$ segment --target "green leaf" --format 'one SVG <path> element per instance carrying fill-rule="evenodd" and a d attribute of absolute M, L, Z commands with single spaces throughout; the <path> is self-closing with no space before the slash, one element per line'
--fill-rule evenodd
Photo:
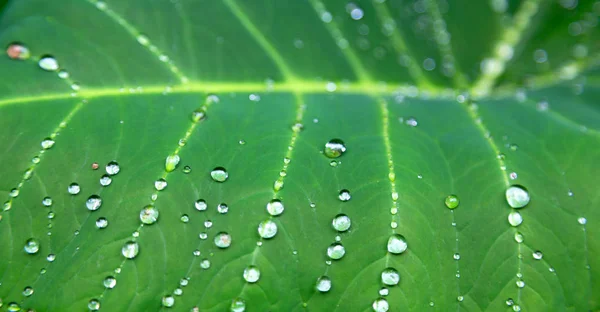
<path fill-rule="evenodd" d="M 559 0 L 491 1 L 384 0 L 362 1 L 170 1 L 22 0 L 6 3 L 0 14 L 0 42 L 8 51 L 0 60 L 0 196 L 3 209 L 0 216 L 0 310 L 71 311 L 149 311 L 164 310 L 189 311 L 326 311 L 424 311 L 431 309 L 446 311 L 600 311 L 600 217 L 598 188 L 600 184 L 599 29 L 600 2 Z"/>

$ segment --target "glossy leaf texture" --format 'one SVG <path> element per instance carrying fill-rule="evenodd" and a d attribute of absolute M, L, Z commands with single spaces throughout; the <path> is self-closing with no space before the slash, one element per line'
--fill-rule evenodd
<path fill-rule="evenodd" d="M 116 0 L 14 0 L 5 4 L 0 16 L 0 45 L 7 49 L 0 59 L 0 252 L 0 310 L 71 311 L 429 311 L 596 311 L 600 309 L 600 220 L 598 186 L 600 182 L 600 94 L 598 1 L 544 0 L 292 1 Z"/>

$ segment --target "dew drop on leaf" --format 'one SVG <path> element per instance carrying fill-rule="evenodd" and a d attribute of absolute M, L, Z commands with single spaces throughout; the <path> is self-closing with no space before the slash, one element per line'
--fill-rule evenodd
<path fill-rule="evenodd" d="M 235 298 L 237 299 L 233 299 L 230 307 L 230 311 L 233 312 L 244 312 L 246 307 L 245 301 L 244 300 L 240 298 Z"/>
<path fill-rule="evenodd" d="M 178 155 L 170 155 L 166 158 L 165 167 L 166 172 L 171 172 L 175 170 L 179 164 L 180 160 L 180 156 Z"/>
<path fill-rule="evenodd" d="M 105 168 L 107 174 L 111 176 L 118 174 L 120 170 L 120 168 L 119 164 L 115 161 L 112 161 L 108 163 Z"/>
<path fill-rule="evenodd" d="M 445 201 L 445 205 L 450 209 L 454 209 L 458 207 L 459 203 L 459 198 L 455 195 L 450 195 L 446 197 Z"/>
<path fill-rule="evenodd" d="M 387 301 L 383 298 L 379 298 L 375 300 L 372 305 L 373 311 L 378 312 L 387 312 L 389 309 L 389 305 Z"/>
<path fill-rule="evenodd" d="M 88 303 L 88 309 L 92 311 L 97 311 L 99 310 L 101 305 L 100 304 L 99 300 L 95 299 L 91 299 Z"/>
<path fill-rule="evenodd" d="M 516 211 L 512 211 L 508 216 L 508 221 L 510 225 L 514 227 L 519 226 L 522 222 L 523 221 L 522 217 L 520 213 Z"/>
<path fill-rule="evenodd" d="M 187 214 L 183 214 L 180 218 L 180 221 L 184 223 L 188 223 L 189 221 L 189 216 Z"/>
<path fill-rule="evenodd" d="M 337 214 L 332 221 L 332 225 L 335 230 L 340 232 L 344 232 L 348 230 L 350 228 L 351 224 L 351 220 L 347 215 L 343 214 Z"/>
<path fill-rule="evenodd" d="M 521 208 L 526 206 L 530 202 L 530 197 L 528 191 L 523 187 L 519 185 L 514 185 L 509 187 L 506 191 L 506 198 L 508 203 L 510 207 L 515 208 Z"/>
<path fill-rule="evenodd" d="M 93 211 L 97 210 L 101 207 L 102 203 L 102 199 L 97 195 L 92 195 L 87 199 L 86 204 L 86 206 L 88 210 Z"/>
<path fill-rule="evenodd" d="M 338 196 L 338 198 L 342 201 L 349 201 L 351 198 L 350 192 L 348 190 L 344 189 L 342 190 L 341 190 Z"/>
<path fill-rule="evenodd" d="M 142 209 L 139 216 L 142 223 L 149 225 L 153 224 L 157 221 L 159 216 L 159 212 L 155 207 L 151 205 L 148 205 Z"/>
<path fill-rule="evenodd" d="M 520 280 L 516 281 L 516 283 L 517 287 L 522 288 L 526 287 L 525 286 L 525 282 L 521 280 Z"/>
<path fill-rule="evenodd" d="M 175 302 L 175 298 L 172 296 L 169 295 L 167 296 L 162 297 L 162 301 L 161 302 L 163 307 L 167 307 L 169 308 L 174 306 Z"/>
<path fill-rule="evenodd" d="M 205 211 L 207 209 L 207 205 L 204 199 L 198 199 L 194 204 L 196 210 L 201 211 Z"/>
<path fill-rule="evenodd" d="M 11 190 L 9 194 L 10 197 L 15 198 L 19 195 L 19 189 L 15 188 Z"/>
<path fill-rule="evenodd" d="M 43 206 L 48 207 L 52 206 L 53 202 L 52 198 L 48 197 L 44 197 L 46 198 L 43 198 L 42 203 Z"/>
<path fill-rule="evenodd" d="M 123 256 L 128 259 L 132 259 L 136 257 L 138 255 L 139 251 L 139 247 L 138 243 L 133 241 L 128 241 L 130 242 L 125 243 L 121 251 Z"/>
<path fill-rule="evenodd" d="M 215 236 L 214 241 L 215 245 L 220 248 L 228 248 L 231 244 L 232 240 L 231 235 L 225 232 L 220 232 Z"/>
<path fill-rule="evenodd" d="M 104 174 L 100 179 L 99 182 L 101 186 L 108 186 L 112 183 L 112 179 L 109 174 Z"/>
<path fill-rule="evenodd" d="M 102 217 L 96 220 L 96 227 L 99 229 L 103 229 L 107 227 L 108 225 L 108 220 L 106 218 Z"/>
<path fill-rule="evenodd" d="M 46 150 L 52 148 L 54 146 L 55 142 L 52 138 L 45 138 L 41 143 L 42 148 Z"/>
<path fill-rule="evenodd" d="M 266 208 L 268 213 L 272 216 L 277 216 L 282 214 L 284 210 L 284 206 L 282 202 L 278 199 L 273 199 L 267 204 Z"/>
<path fill-rule="evenodd" d="M 389 267 L 391 268 L 387 268 L 382 271 L 381 276 L 382 283 L 389 286 L 393 286 L 398 284 L 400 280 L 400 276 L 397 270 L 393 268 Z"/>
<path fill-rule="evenodd" d="M 57 60 L 53 57 L 48 55 L 44 55 L 39 61 L 38 64 L 41 69 L 48 71 L 55 71 L 59 69 L 59 66 Z"/>
<path fill-rule="evenodd" d="M 405 124 L 411 127 L 416 127 L 418 125 L 418 121 L 413 117 L 408 117 L 410 118 L 406 119 Z"/>
<path fill-rule="evenodd" d="M 103 281 L 103 284 L 105 288 L 109 289 L 113 289 L 116 285 L 117 281 L 115 277 L 111 276 L 107 276 Z"/>
<path fill-rule="evenodd" d="M 193 110 L 191 117 L 193 122 L 199 122 L 205 119 L 206 117 L 206 112 L 203 110 L 205 109 L 198 109 L 194 111 Z"/>
<path fill-rule="evenodd" d="M 48 257 L 47 255 L 46 259 L 48 262 L 52 262 L 56 259 L 56 255 L 54 254 L 48 254 Z"/>
<path fill-rule="evenodd" d="M 332 285 L 332 282 L 330 278 L 326 276 L 322 276 L 318 278 L 316 284 L 316 289 L 321 292 L 323 293 L 327 292 L 331 289 Z"/>
<path fill-rule="evenodd" d="M 332 244 L 327 248 L 327 254 L 330 259 L 337 260 L 341 259 L 345 254 L 345 248 L 341 243 L 337 242 Z"/>
<path fill-rule="evenodd" d="M 77 183 L 71 183 L 68 187 L 67 189 L 68 193 L 72 195 L 76 195 L 80 193 L 81 188 L 80 187 Z"/>
<path fill-rule="evenodd" d="M 200 267 L 205 270 L 210 268 L 211 264 L 210 260 L 206 259 L 203 259 L 200 263 Z"/>
<path fill-rule="evenodd" d="M 184 172 L 182 173 L 188 174 L 190 173 L 192 169 L 191 168 L 190 166 L 185 166 L 182 171 Z"/>
<path fill-rule="evenodd" d="M 17 42 L 14 42 L 9 45 L 6 52 L 9 58 L 16 60 L 25 60 L 29 58 L 30 56 L 30 52 L 28 48 L 22 44 Z"/>
<path fill-rule="evenodd" d="M 30 296 L 34 293 L 34 289 L 32 287 L 28 286 L 26 287 L 25 287 L 22 293 L 25 297 L 29 297 Z"/>
<path fill-rule="evenodd" d="M 211 220 L 206 220 L 204 223 L 205 228 L 207 228 L 207 229 L 212 227 L 213 224 Z"/>
<path fill-rule="evenodd" d="M 587 219 L 583 217 L 581 217 L 577 219 L 578 223 L 582 225 L 585 225 L 587 223 Z"/>
<path fill-rule="evenodd" d="M 534 251 L 532 255 L 535 260 L 541 260 L 543 257 L 543 253 L 540 251 Z"/>
<path fill-rule="evenodd" d="M 382 296 L 386 296 L 389 295 L 389 289 L 385 288 L 387 287 L 383 287 L 379 290 L 379 294 Z"/>
<path fill-rule="evenodd" d="M 405 239 L 402 235 L 397 234 L 393 234 L 388 240 L 387 247 L 388 252 L 395 254 L 399 254 L 404 252 L 407 248 L 407 243 Z"/>
<path fill-rule="evenodd" d="M 346 147 L 343 141 L 339 139 L 332 139 L 326 143 L 324 153 L 326 157 L 331 158 L 337 158 L 341 156 L 346 150 Z"/>
<path fill-rule="evenodd" d="M 217 207 L 217 211 L 221 214 L 226 214 L 228 211 L 228 205 L 225 203 L 220 203 Z"/>
<path fill-rule="evenodd" d="M 260 270 L 255 266 L 251 265 L 244 269 L 243 276 L 244 280 L 245 280 L 249 283 L 256 283 L 260 278 Z"/>
<path fill-rule="evenodd" d="M 524 237 L 523 236 L 520 232 L 516 232 L 514 235 L 514 238 L 517 243 L 522 243 L 524 241 Z"/>
<path fill-rule="evenodd" d="M 225 182 L 228 178 L 228 173 L 225 168 L 221 167 L 217 167 L 213 169 L 210 174 L 213 180 L 217 182 Z"/>
<path fill-rule="evenodd" d="M 275 236 L 277 232 L 277 227 L 276 223 L 271 220 L 266 220 L 262 222 L 261 222 L 258 227 L 258 232 L 260 237 L 267 239 L 271 238 Z"/>
<path fill-rule="evenodd" d="M 154 184 L 155 188 L 157 191 L 161 191 L 165 189 L 167 186 L 167 181 L 165 179 L 161 178 L 157 180 L 156 180 Z"/>

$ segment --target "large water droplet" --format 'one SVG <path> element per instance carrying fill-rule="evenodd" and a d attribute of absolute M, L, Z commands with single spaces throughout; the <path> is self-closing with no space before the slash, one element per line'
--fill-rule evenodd
<path fill-rule="evenodd" d="M 99 300 L 95 299 L 91 299 L 88 303 L 88 309 L 93 311 L 97 311 L 100 310 L 100 305 L 101 307 Z"/>
<path fill-rule="evenodd" d="M 104 279 L 103 284 L 105 288 L 112 289 L 116 286 L 117 281 L 115 277 L 111 276 L 109 276 Z"/>
<path fill-rule="evenodd" d="M 180 160 L 180 156 L 178 155 L 170 155 L 166 158 L 165 167 L 166 172 L 170 172 L 174 171 L 179 164 Z"/>
<path fill-rule="evenodd" d="M 318 278 L 316 284 L 316 289 L 321 292 L 327 292 L 331 289 L 332 285 L 332 282 L 330 278 L 326 276 L 322 276 Z"/>
<path fill-rule="evenodd" d="M 67 189 L 68 193 L 72 195 L 76 195 L 80 193 L 81 189 L 79 185 L 77 183 L 73 183 L 69 185 Z"/>
<path fill-rule="evenodd" d="M 121 250 L 124 257 L 128 259 L 132 259 L 136 257 L 138 255 L 139 251 L 139 247 L 138 243 L 133 241 L 128 241 L 130 242 L 125 243 Z"/>
<path fill-rule="evenodd" d="M 244 300 L 240 298 L 235 298 L 237 299 L 233 299 L 230 307 L 230 311 L 233 312 L 244 312 L 246 307 L 245 301 Z"/>
<path fill-rule="evenodd" d="M 100 229 L 103 229 L 107 227 L 108 225 L 108 220 L 106 218 L 102 217 L 96 220 L 96 227 Z"/>
<path fill-rule="evenodd" d="M 244 269 L 243 276 L 243 278 L 249 283 L 254 283 L 258 281 L 260 277 L 260 270 L 255 266 L 251 265 Z"/>
<path fill-rule="evenodd" d="M 149 225 L 154 224 L 157 220 L 159 216 L 159 212 L 155 207 L 151 205 L 147 205 L 147 206 L 143 208 L 140 212 L 140 219 L 142 223 Z"/>
<path fill-rule="evenodd" d="M 348 230 L 350 228 L 351 224 L 351 220 L 347 215 L 343 214 L 339 214 L 332 220 L 332 225 L 334 229 L 340 232 L 344 232 Z"/>
<path fill-rule="evenodd" d="M 108 163 L 105 168 L 108 175 L 115 175 L 119 173 L 120 169 L 120 168 L 119 164 L 115 161 L 112 161 Z"/>
<path fill-rule="evenodd" d="M 328 257 L 334 260 L 337 260 L 342 258 L 345 254 L 345 250 L 344 246 L 341 243 L 337 242 L 330 245 L 327 249 L 327 253 Z"/>
<path fill-rule="evenodd" d="M 348 190 L 344 189 L 345 190 L 341 190 L 338 196 L 338 198 L 342 201 L 349 201 L 351 198 L 350 192 Z"/>
<path fill-rule="evenodd" d="M 331 140 L 325 144 L 325 148 L 324 153 L 328 158 L 337 158 L 341 156 L 346 150 L 346 147 L 343 141 L 339 139 L 333 139 Z"/>
<path fill-rule="evenodd" d="M 29 58 L 30 56 L 30 52 L 28 48 L 22 44 L 20 43 L 14 42 L 16 43 L 11 43 L 8 47 L 6 52 L 9 57 L 9 58 L 17 60 L 25 60 Z"/>
<path fill-rule="evenodd" d="M 102 199 L 97 195 L 92 195 L 87 199 L 86 204 L 86 206 L 88 210 L 93 211 L 97 210 L 101 207 L 102 203 Z"/>
<path fill-rule="evenodd" d="M 262 222 L 261 222 L 258 227 L 258 232 L 260 236 L 261 237 L 267 239 L 271 238 L 275 236 L 277 232 L 277 227 L 276 223 L 271 220 L 266 220 Z"/>
<path fill-rule="evenodd" d="M 227 248 L 231 245 L 232 239 L 230 235 L 228 233 L 224 232 L 220 232 L 215 236 L 214 241 L 215 245 L 220 248 Z"/>
<path fill-rule="evenodd" d="M 31 238 L 25 242 L 24 249 L 26 253 L 31 254 L 35 254 L 39 251 L 40 245 L 39 241 L 37 239 Z"/>
<path fill-rule="evenodd" d="M 519 185 L 514 185 L 509 187 L 506 191 L 506 198 L 509 205 L 513 208 L 521 208 L 526 206 L 530 202 L 530 197 L 528 191 L 523 187 Z"/>
<path fill-rule="evenodd" d="M 457 196 L 455 195 L 448 195 L 445 200 L 445 204 L 449 209 L 453 209 L 457 208 L 459 204 L 459 200 Z"/>
<path fill-rule="evenodd" d="M 155 188 L 157 191 L 161 191 L 165 189 L 167 186 L 167 181 L 165 179 L 161 178 L 157 180 L 156 180 L 154 184 Z"/>
<path fill-rule="evenodd" d="M 284 205 L 283 204 L 280 200 L 276 199 L 272 199 L 267 205 L 266 208 L 269 214 L 273 216 L 277 216 L 283 213 L 284 209 Z"/>
<path fill-rule="evenodd" d="M 393 286 L 398 284 L 400 280 L 400 276 L 397 270 L 393 268 L 390 267 L 383 270 L 381 274 L 381 279 L 384 284 L 389 286 Z"/>
<path fill-rule="evenodd" d="M 198 199 L 194 204 L 195 208 L 199 211 L 205 211 L 207 209 L 207 205 L 204 199 Z"/>
<path fill-rule="evenodd" d="M 213 169 L 210 174 L 213 180 L 217 182 L 225 182 L 228 178 L 228 173 L 225 168 L 221 167 L 217 167 Z"/>
<path fill-rule="evenodd" d="M 383 298 L 379 298 L 375 300 L 372 305 L 373 311 L 378 312 L 387 312 L 389 309 L 389 305 L 387 301 Z"/>
<path fill-rule="evenodd" d="M 515 227 L 520 225 L 523 221 L 522 217 L 520 213 L 516 211 L 513 211 L 509 213 L 508 217 L 508 221 L 510 225 Z"/>
<path fill-rule="evenodd" d="M 399 254 L 404 252 L 407 248 L 407 243 L 405 239 L 402 235 L 397 234 L 393 234 L 388 240 L 387 247 L 388 252 L 395 254 Z"/>
<path fill-rule="evenodd" d="M 53 57 L 48 55 L 45 55 L 39 60 L 38 64 L 41 69 L 48 71 L 55 71 L 59 69 L 59 66 L 57 60 Z"/>
<path fill-rule="evenodd" d="M 173 307 L 175 303 L 175 299 L 173 296 L 169 295 L 163 297 L 162 298 L 161 302 L 163 307 L 167 307 L 168 308 Z"/>

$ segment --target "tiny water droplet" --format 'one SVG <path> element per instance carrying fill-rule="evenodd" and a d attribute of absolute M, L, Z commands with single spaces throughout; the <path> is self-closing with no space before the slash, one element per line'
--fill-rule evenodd
<path fill-rule="evenodd" d="M 351 220 L 347 215 L 343 214 L 337 214 L 339 215 L 335 216 L 332 222 L 332 225 L 334 229 L 340 232 L 344 232 L 348 230 L 351 226 Z"/>
<path fill-rule="evenodd" d="M 45 197 L 44 199 L 43 197 L 42 204 L 43 206 L 48 207 L 52 206 L 53 202 L 53 200 L 49 197 Z"/>
<path fill-rule="evenodd" d="M 457 196 L 455 195 L 448 195 L 445 200 L 445 204 L 449 209 L 453 209 L 457 208 L 459 204 L 459 200 Z"/>
<path fill-rule="evenodd" d="M 211 228 L 213 224 L 211 220 L 206 220 L 204 223 L 205 228 L 209 229 L 210 228 Z"/>
<path fill-rule="evenodd" d="M 166 172 L 171 172 L 175 170 L 179 164 L 180 160 L 180 156 L 178 155 L 170 155 L 166 157 L 165 168 Z"/>
<path fill-rule="evenodd" d="M 189 281 L 188 278 L 182 278 L 180 281 L 180 286 L 184 287 L 188 285 Z"/>
<path fill-rule="evenodd" d="M 138 255 L 139 251 L 139 247 L 138 243 L 133 241 L 128 241 L 130 242 L 125 243 L 121 250 L 124 257 L 128 259 L 132 259 L 136 257 Z"/>
<path fill-rule="evenodd" d="M 383 298 L 379 298 L 375 300 L 372 305 L 373 311 L 378 312 L 387 312 L 389 309 L 389 305 L 387 301 Z"/>
<path fill-rule="evenodd" d="M 142 209 L 139 216 L 142 223 L 149 225 L 154 224 L 157 220 L 159 216 L 159 212 L 155 207 L 151 205 L 148 205 Z"/>
<path fill-rule="evenodd" d="M 344 246 L 341 243 L 337 242 L 332 244 L 327 248 L 327 253 L 328 257 L 334 260 L 338 260 L 342 258 L 345 254 L 345 250 Z"/>
<path fill-rule="evenodd" d="M 107 227 L 108 225 L 108 220 L 105 218 L 101 217 L 96 220 L 96 227 L 99 229 L 103 229 Z"/>
<path fill-rule="evenodd" d="M 514 304 L 514 300 L 512 298 L 508 298 L 505 302 L 506 305 L 509 306 L 513 306 Z"/>
<path fill-rule="evenodd" d="M 99 209 L 101 207 L 102 203 L 102 199 L 97 195 L 92 195 L 87 199 L 86 204 L 87 209 L 91 211 L 95 211 Z"/>
<path fill-rule="evenodd" d="M 457 301 L 462 302 L 464 300 L 464 296 L 460 295 L 457 297 Z"/>
<path fill-rule="evenodd" d="M 389 295 L 389 289 L 385 287 L 382 287 L 379 291 L 379 293 L 380 295 L 385 297 L 385 296 Z"/>
<path fill-rule="evenodd" d="M 45 55 L 39 60 L 38 64 L 41 69 L 48 71 L 55 71 L 59 69 L 59 66 L 57 60 L 53 57 L 49 55 Z"/>
<path fill-rule="evenodd" d="M 11 43 L 8 47 L 6 52 L 9 58 L 16 60 L 25 60 L 29 58 L 30 56 L 30 52 L 28 48 L 22 44 L 17 42 L 13 43 Z"/>
<path fill-rule="evenodd" d="M 163 307 L 165 307 L 169 308 L 174 306 L 175 302 L 175 298 L 173 296 L 168 295 L 168 296 L 163 296 L 161 302 Z"/>
<path fill-rule="evenodd" d="M 349 201 L 351 198 L 350 192 L 348 190 L 344 189 L 342 190 L 341 190 L 338 196 L 339 199 L 344 202 L 347 201 Z"/>
<path fill-rule="evenodd" d="M 393 268 L 389 267 L 389 268 L 384 269 L 381 274 L 381 279 L 383 284 L 390 286 L 393 286 L 398 284 L 400 280 L 400 276 L 397 270 Z"/>
<path fill-rule="evenodd" d="M 523 221 L 521 214 L 517 211 L 512 211 L 508 216 L 508 221 L 510 225 L 515 227 L 520 225 Z"/>
<path fill-rule="evenodd" d="M 207 209 L 207 205 L 205 201 L 206 200 L 201 199 L 197 199 L 199 200 L 195 201 L 194 205 L 196 209 L 196 210 L 201 211 L 205 211 Z"/>
<path fill-rule="evenodd" d="M 40 245 L 39 241 L 37 239 L 31 238 L 25 242 L 24 249 L 26 253 L 31 254 L 35 254 L 39 251 Z"/>
<path fill-rule="evenodd" d="M 277 216 L 282 214 L 284 210 L 284 206 L 282 202 L 278 199 L 272 199 L 266 206 L 267 212 L 272 216 Z"/>
<path fill-rule="evenodd" d="M 191 167 L 189 166 L 185 166 L 182 171 L 183 171 L 184 174 L 189 174 L 191 171 Z"/>
<path fill-rule="evenodd" d="M 30 296 L 34 293 L 34 289 L 32 287 L 28 286 L 26 287 L 25 287 L 22 293 L 25 297 L 29 297 Z"/>
<path fill-rule="evenodd" d="M 540 251 L 534 251 L 532 255 L 535 260 L 541 260 L 543 257 L 543 253 Z"/>
<path fill-rule="evenodd" d="M 101 186 L 108 186 L 112 183 L 112 179 L 109 174 L 104 174 L 100 179 L 99 182 Z"/>
<path fill-rule="evenodd" d="M 528 191 L 523 187 L 519 185 L 511 185 L 506 191 L 506 198 L 508 203 L 510 207 L 515 208 L 521 208 L 526 206 L 530 202 L 530 197 Z"/>
<path fill-rule="evenodd" d="M 103 284 L 105 288 L 112 289 L 116 286 L 117 281 L 115 277 L 111 276 L 109 276 L 104 279 Z"/>
<path fill-rule="evenodd" d="M 217 182 L 225 182 L 228 178 L 228 173 L 225 168 L 221 167 L 217 167 L 213 169 L 210 174 L 213 180 Z"/>
<path fill-rule="evenodd" d="M 413 117 L 410 117 L 406 119 L 405 124 L 411 127 L 416 127 L 418 125 L 418 121 Z"/>
<path fill-rule="evenodd" d="M 516 281 L 516 283 L 517 287 L 521 288 L 525 287 L 525 282 L 521 280 L 520 280 Z"/>
<path fill-rule="evenodd" d="M 220 248 L 228 248 L 231 244 L 232 239 L 230 235 L 228 233 L 224 232 L 220 232 L 215 236 L 214 241 L 215 245 Z"/>
<path fill-rule="evenodd" d="M 388 252 L 395 254 L 400 254 L 407 250 L 407 243 L 405 239 L 402 235 L 397 234 L 393 234 L 388 240 L 387 247 Z"/>
<path fill-rule="evenodd" d="M 235 298 L 237 299 L 233 299 L 230 307 L 230 311 L 233 312 L 244 312 L 246 307 L 246 304 L 244 300 L 240 298 Z"/>
<path fill-rule="evenodd" d="M 516 232 L 514 236 L 515 241 L 518 243 L 522 243 L 524 240 L 524 238 L 522 234 L 518 232 Z"/>
<path fill-rule="evenodd" d="M 180 221 L 184 223 L 188 223 L 189 221 L 189 216 L 187 214 L 183 214 L 180 218 Z"/>
<path fill-rule="evenodd" d="M 455 253 L 453 256 L 453 259 L 456 260 L 460 260 L 461 257 L 459 253 Z"/>
<path fill-rule="evenodd" d="M 159 178 L 161 179 L 156 180 L 154 184 L 155 188 L 157 191 L 161 191 L 165 189 L 167 186 L 167 181 L 163 178 Z"/>
<path fill-rule="evenodd" d="M 220 203 L 217 207 L 217 211 L 221 214 L 226 214 L 228 211 L 228 205 L 225 203 Z"/>
<path fill-rule="evenodd" d="M 56 255 L 54 254 L 48 254 L 46 258 L 46 259 L 48 262 L 52 262 L 56 259 Z"/>
<path fill-rule="evenodd" d="M 256 266 L 252 265 L 251 265 L 244 269 L 243 276 L 243 278 L 249 283 L 256 283 L 260 278 L 260 271 Z"/>
<path fill-rule="evenodd" d="M 114 175 L 118 174 L 120 170 L 120 168 L 119 164 L 115 161 L 112 161 L 108 163 L 105 168 L 107 174 L 111 176 Z M 98 165 L 95 162 L 96 166 Z"/>
<path fill-rule="evenodd" d="M 331 289 L 332 285 L 332 282 L 330 278 L 326 276 L 322 276 L 318 278 L 316 284 L 316 289 L 321 292 L 323 293 L 327 292 Z"/>
<path fill-rule="evenodd" d="M 331 139 L 330 141 L 325 144 L 325 148 L 324 153 L 328 158 L 337 158 L 341 156 L 342 154 L 346 152 L 346 147 L 343 141 L 339 139 Z"/>
<path fill-rule="evenodd" d="M 516 172 L 511 172 L 509 175 L 510 179 L 513 180 L 517 179 L 518 176 Z"/>
<path fill-rule="evenodd" d="M 277 227 L 276 223 L 271 220 L 266 220 L 262 222 L 261 222 L 258 227 L 258 232 L 260 237 L 267 239 L 271 238 L 275 236 L 277 232 Z"/>
<path fill-rule="evenodd" d="M 278 192 L 279 191 L 283 188 L 284 184 L 283 180 L 279 179 L 274 182 L 274 186 L 273 187 L 274 191 Z"/>
<path fill-rule="evenodd" d="M 52 148 L 55 144 L 55 141 L 51 138 L 45 138 L 41 143 L 42 148 L 45 150 Z"/>
<path fill-rule="evenodd" d="M 581 217 L 577 219 L 578 223 L 582 225 L 585 225 L 587 223 L 587 219 L 583 217 Z"/>
<path fill-rule="evenodd" d="M 198 109 L 194 111 L 193 110 L 191 117 L 193 122 L 199 122 L 205 119 L 206 117 L 206 113 L 204 109 Z"/>
<path fill-rule="evenodd" d="M 71 183 L 68 187 L 67 189 L 68 193 L 72 195 L 76 195 L 80 193 L 81 188 L 80 187 L 77 183 Z"/>
<path fill-rule="evenodd" d="M 88 309 L 93 311 L 97 311 L 99 310 L 101 305 L 100 304 L 99 300 L 95 299 L 91 299 L 88 303 Z"/>

